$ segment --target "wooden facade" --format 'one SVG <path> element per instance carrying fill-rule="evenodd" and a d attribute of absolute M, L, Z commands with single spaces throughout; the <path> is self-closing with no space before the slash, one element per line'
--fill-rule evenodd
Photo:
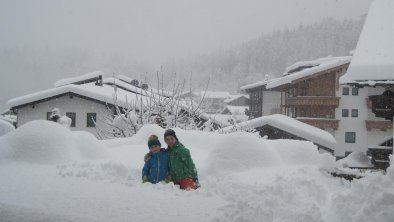
<path fill-rule="evenodd" d="M 282 106 L 284 109 L 284 114 L 297 119 L 303 122 L 322 129 L 332 129 L 337 130 L 339 122 L 335 117 L 335 111 L 339 105 L 340 97 L 336 97 L 336 93 L 339 89 L 339 77 L 345 73 L 349 64 L 349 63 L 326 70 L 321 71 L 299 79 L 294 80 L 290 83 L 279 87 L 283 94 L 284 100 L 282 100 Z"/>

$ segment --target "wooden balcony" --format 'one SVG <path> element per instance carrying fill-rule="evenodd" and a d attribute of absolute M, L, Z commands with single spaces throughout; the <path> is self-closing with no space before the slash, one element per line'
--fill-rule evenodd
<path fill-rule="evenodd" d="M 381 131 L 385 131 L 393 128 L 393 123 L 391 121 L 385 120 L 365 120 L 366 124 L 366 127 L 369 132 L 372 129 L 380 129 Z"/>
<path fill-rule="evenodd" d="M 316 127 L 322 129 L 331 129 L 338 130 L 339 120 L 335 119 L 333 119 L 315 118 L 304 118 L 300 117 L 296 119 L 302 122 Z"/>
<path fill-rule="evenodd" d="M 284 106 L 331 106 L 338 107 L 339 103 L 340 97 L 320 96 L 300 96 L 296 97 L 291 97 L 287 98 L 286 105 Z"/>

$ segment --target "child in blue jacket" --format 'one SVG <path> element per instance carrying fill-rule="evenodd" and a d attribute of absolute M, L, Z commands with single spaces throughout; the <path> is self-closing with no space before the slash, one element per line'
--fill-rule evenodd
<path fill-rule="evenodd" d="M 148 142 L 148 146 L 150 151 L 144 158 L 145 162 L 144 166 L 142 170 L 142 179 L 143 183 L 148 182 L 154 184 L 165 180 L 168 175 L 168 154 L 165 148 L 161 148 L 161 143 L 156 135 L 150 135 Z"/>

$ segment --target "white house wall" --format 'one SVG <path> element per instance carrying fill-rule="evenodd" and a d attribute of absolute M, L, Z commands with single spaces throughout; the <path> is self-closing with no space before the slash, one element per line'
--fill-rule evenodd
<path fill-rule="evenodd" d="M 265 116 L 273 114 L 280 114 L 281 108 L 280 110 L 281 102 L 281 92 L 275 91 L 264 91 L 263 94 L 263 98 L 262 115 Z"/>
<path fill-rule="evenodd" d="M 337 96 L 341 97 L 339 105 L 335 112 L 336 119 L 340 119 L 339 123 L 338 130 L 334 132 L 334 136 L 337 142 L 335 153 L 335 156 L 345 156 L 345 152 L 350 152 L 357 151 L 366 152 L 368 148 L 368 145 L 373 144 L 387 136 L 393 134 L 391 129 L 385 132 L 380 130 L 374 129 L 367 132 L 365 120 L 383 120 L 385 119 L 376 117 L 367 106 L 366 98 L 371 95 L 380 95 L 384 92 L 384 88 L 380 87 L 373 88 L 369 87 L 359 88 L 359 94 L 356 96 L 352 94 L 352 86 L 345 85 L 340 87 L 340 91 L 337 91 Z M 345 143 L 345 132 L 356 132 L 356 143 Z M 342 95 L 342 87 L 349 87 L 349 95 Z M 349 109 L 349 117 L 342 117 L 342 109 Z M 358 109 L 358 117 L 351 117 L 351 109 Z"/>
<path fill-rule="evenodd" d="M 47 112 L 51 112 L 52 108 L 59 108 L 62 116 L 69 112 L 76 112 L 76 122 L 75 127 L 70 127 L 71 130 L 87 131 L 93 134 L 97 137 L 96 129 L 93 127 L 87 127 L 87 113 L 96 113 L 97 119 L 98 120 L 100 115 L 108 111 L 104 105 L 93 101 L 84 99 L 74 96 L 71 99 L 69 95 L 49 100 L 44 102 L 35 104 L 33 109 L 32 105 L 22 107 L 18 109 L 18 120 L 17 125 L 18 127 L 30 121 L 35 120 L 46 120 L 47 116 Z M 103 123 L 99 121 L 97 123 L 98 128 Z"/>

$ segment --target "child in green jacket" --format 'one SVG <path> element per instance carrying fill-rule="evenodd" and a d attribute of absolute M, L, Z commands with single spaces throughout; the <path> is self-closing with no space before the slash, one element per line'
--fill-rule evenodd
<path fill-rule="evenodd" d="M 197 189 L 199 186 L 197 172 L 189 151 L 184 145 L 180 143 L 175 133 L 172 129 L 165 130 L 164 139 L 168 146 L 167 150 L 169 158 L 169 172 L 173 181 L 175 185 L 180 185 L 180 189 L 188 190 L 193 189 Z"/>

